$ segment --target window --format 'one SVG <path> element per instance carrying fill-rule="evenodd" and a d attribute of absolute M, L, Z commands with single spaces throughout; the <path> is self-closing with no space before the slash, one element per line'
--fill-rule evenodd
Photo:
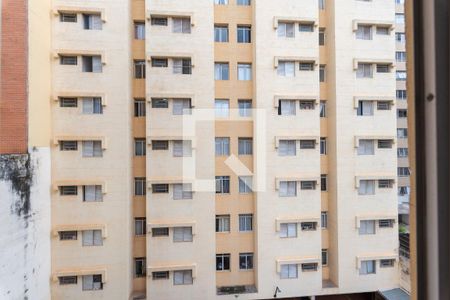
<path fill-rule="evenodd" d="M 216 232 L 230 232 L 230 215 L 216 215 Z"/>
<path fill-rule="evenodd" d="M 398 176 L 402 177 L 406 176 L 410 176 L 410 172 L 408 167 L 398 167 Z"/>
<path fill-rule="evenodd" d="M 77 284 L 77 276 L 60 276 L 59 278 L 58 276 L 59 283 L 60 285 Z"/>
<path fill-rule="evenodd" d="M 407 138 L 407 128 L 398 128 L 397 131 L 397 137 L 400 138 Z"/>
<path fill-rule="evenodd" d="M 230 254 L 217 254 L 216 257 L 216 269 L 217 271 L 221 271 L 230 270 Z"/>
<path fill-rule="evenodd" d="M 142 196 L 146 195 L 146 178 L 144 177 L 136 177 L 134 180 L 134 195 L 137 196 Z"/>
<path fill-rule="evenodd" d="M 299 102 L 299 106 L 300 110 L 313 110 L 315 107 L 315 101 L 311 100 L 300 100 Z"/>
<path fill-rule="evenodd" d="M 405 109 L 398 109 L 397 112 L 397 117 L 400 118 L 406 118 L 407 116 L 407 110 Z"/>
<path fill-rule="evenodd" d="M 326 39 L 325 32 L 325 28 L 320 28 L 319 31 L 319 46 L 321 46 L 325 45 L 325 37 Z"/>
<path fill-rule="evenodd" d="M 134 258 L 134 273 L 135 277 L 145 277 L 146 275 L 146 259 L 142 257 L 138 258 Z"/>
<path fill-rule="evenodd" d="M 192 185 L 193 184 L 187 183 L 180 183 L 178 184 L 173 184 L 173 198 L 174 200 L 191 199 L 193 198 Z"/>
<path fill-rule="evenodd" d="M 82 71 L 85 72 L 101 73 L 102 71 L 102 62 L 101 57 L 100 55 L 97 55 L 93 56 L 82 56 L 82 63 L 83 63 L 82 67 Z"/>
<path fill-rule="evenodd" d="M 229 156 L 230 154 L 230 139 L 227 137 L 216 137 L 215 140 L 215 155 L 218 156 Z"/>
<path fill-rule="evenodd" d="M 297 223 L 284 223 L 280 224 L 280 231 L 279 236 L 282 238 L 290 238 L 297 237 Z"/>
<path fill-rule="evenodd" d="M 296 101 L 294 100 L 279 100 L 278 111 L 278 115 L 282 115 L 286 116 L 291 115 L 296 115 Z"/>
<path fill-rule="evenodd" d="M 407 77 L 407 75 L 406 71 L 396 71 L 396 80 L 399 81 L 406 81 Z"/>
<path fill-rule="evenodd" d="M 251 116 L 252 102 L 251 100 L 238 100 L 238 104 L 239 114 L 240 117 L 249 117 Z"/>
<path fill-rule="evenodd" d="M 158 237 L 169 236 L 169 228 L 167 227 L 156 227 L 158 228 L 153 228 L 151 229 L 152 235 L 152 237 Z"/>
<path fill-rule="evenodd" d="M 294 140 L 281 140 L 279 141 L 278 154 L 280 156 L 295 156 L 296 154 L 296 141 Z"/>
<path fill-rule="evenodd" d="M 300 149 L 315 149 L 316 141 L 314 140 L 300 140 Z"/>
<path fill-rule="evenodd" d="M 315 190 L 316 188 L 316 181 L 301 181 L 300 184 L 302 190 Z"/>
<path fill-rule="evenodd" d="M 357 150 L 357 154 L 360 155 L 374 155 L 375 148 L 374 145 L 375 145 L 374 140 L 362 139 L 360 140 L 359 141 L 359 145 Z"/>
<path fill-rule="evenodd" d="M 394 226 L 395 220 L 391 219 L 381 219 L 383 220 L 379 220 L 378 223 L 380 228 L 392 228 Z"/>
<path fill-rule="evenodd" d="M 377 101 L 377 110 L 390 110 L 391 108 L 391 103 L 388 101 Z"/>
<path fill-rule="evenodd" d="M 145 69 L 146 65 L 146 62 L 143 60 L 134 60 L 134 77 L 137 79 L 144 79 L 146 75 Z"/>
<path fill-rule="evenodd" d="M 159 193 L 168 193 L 169 191 L 169 185 L 167 184 L 152 184 L 152 193 L 156 194 Z"/>
<path fill-rule="evenodd" d="M 252 231 L 253 226 L 252 225 L 253 215 L 251 214 L 240 214 L 239 217 L 239 231 L 241 232 L 245 232 Z"/>
<path fill-rule="evenodd" d="M 251 64 L 243 63 L 238 63 L 238 80 L 248 81 L 252 79 L 252 66 Z"/>
<path fill-rule="evenodd" d="M 279 61 L 277 69 L 277 73 L 279 76 L 290 77 L 294 77 L 295 75 L 295 62 L 293 61 Z"/>
<path fill-rule="evenodd" d="M 390 65 L 388 64 L 378 64 L 376 65 L 377 69 L 377 73 L 389 73 L 390 69 Z"/>
<path fill-rule="evenodd" d="M 168 108 L 168 99 L 164 98 L 151 98 L 152 108 Z"/>
<path fill-rule="evenodd" d="M 103 112 L 102 99 L 99 97 L 86 97 L 82 98 L 82 110 L 83 114 L 102 114 Z"/>
<path fill-rule="evenodd" d="M 362 100 L 358 101 L 357 115 L 360 116 L 372 116 L 373 114 L 373 101 L 367 101 Z"/>
<path fill-rule="evenodd" d="M 319 81 L 321 82 L 325 82 L 326 80 L 326 66 L 324 65 L 320 65 L 319 70 Z"/>
<path fill-rule="evenodd" d="M 321 100 L 320 103 L 320 117 L 323 118 L 327 116 L 326 109 L 326 101 Z"/>
<path fill-rule="evenodd" d="M 172 112 L 173 115 L 187 115 L 191 114 L 191 99 L 173 99 L 173 103 Z"/>
<path fill-rule="evenodd" d="M 381 179 L 379 180 L 378 181 L 378 188 L 392 188 L 394 183 L 393 180 L 387 179 Z"/>
<path fill-rule="evenodd" d="M 102 24 L 101 15 L 99 14 L 83 14 L 83 28 L 87 30 L 101 30 L 102 28 Z"/>
<path fill-rule="evenodd" d="M 397 42 L 401 43 L 405 43 L 406 39 L 405 33 L 395 33 L 395 37 Z"/>
<path fill-rule="evenodd" d="M 327 154 L 327 138 L 325 137 L 321 137 L 320 140 L 320 154 L 325 155 Z"/>
<path fill-rule="evenodd" d="M 168 66 L 168 59 L 166 58 L 152 58 L 151 61 L 152 67 L 163 68 L 169 67 Z"/>
<path fill-rule="evenodd" d="M 252 193 L 252 177 L 250 176 L 240 176 L 238 177 L 239 185 L 239 193 L 244 194 L 248 193 Z"/>
<path fill-rule="evenodd" d="M 379 35 L 389 35 L 390 33 L 390 29 L 389 27 L 381 26 L 377 26 L 376 29 L 376 34 Z"/>
<path fill-rule="evenodd" d="M 396 61 L 399 62 L 406 62 L 406 52 L 404 51 L 397 51 L 396 54 Z"/>
<path fill-rule="evenodd" d="M 101 246 L 103 245 L 103 241 L 102 232 L 101 230 L 83 230 L 82 233 L 82 245 L 85 246 Z"/>
<path fill-rule="evenodd" d="M 167 26 L 168 24 L 168 19 L 164 17 L 151 17 L 151 25 L 156 26 Z"/>
<path fill-rule="evenodd" d="M 392 145 L 393 141 L 391 140 L 378 140 L 378 148 L 381 149 L 391 149 L 392 147 Z"/>
<path fill-rule="evenodd" d="M 397 156 L 400 157 L 408 157 L 408 148 L 398 148 L 397 151 Z"/>
<path fill-rule="evenodd" d="M 251 5 L 251 1 L 249 0 L 237 0 L 237 5 L 247 6 Z"/>
<path fill-rule="evenodd" d="M 358 25 L 357 28 L 356 33 L 356 37 L 357 39 L 366 40 L 372 40 L 372 26 L 370 25 Z"/>
<path fill-rule="evenodd" d="M 281 267 L 280 277 L 281 279 L 285 279 L 298 278 L 298 265 L 296 264 L 282 264 Z"/>
<path fill-rule="evenodd" d="M 314 30 L 314 26 L 315 25 L 311 24 L 300 23 L 299 26 L 299 31 L 302 32 L 313 32 Z"/>
<path fill-rule="evenodd" d="M 146 234 L 146 218 L 135 218 L 135 235 L 137 236 L 141 236 Z"/>
<path fill-rule="evenodd" d="M 371 78 L 373 77 L 372 64 L 368 63 L 358 63 L 358 68 L 356 72 L 357 79 L 358 78 Z"/>
<path fill-rule="evenodd" d="M 102 146 L 101 141 L 83 141 L 82 144 L 82 156 L 85 157 L 102 157 Z"/>
<path fill-rule="evenodd" d="M 326 212 L 321 212 L 321 227 L 322 229 L 326 229 L 328 226 L 328 213 Z"/>
<path fill-rule="evenodd" d="M 77 107 L 77 98 L 71 97 L 59 97 L 59 101 L 60 107 Z"/>
<path fill-rule="evenodd" d="M 407 94 L 406 90 L 396 90 L 396 98 L 400 100 L 406 100 L 407 98 Z"/>
<path fill-rule="evenodd" d="M 300 62 L 299 65 L 299 70 L 302 71 L 313 71 L 314 69 L 314 63 L 312 62 Z"/>
<path fill-rule="evenodd" d="M 238 138 L 238 155 L 252 155 L 252 149 L 253 139 L 251 138 Z"/>
<path fill-rule="evenodd" d="M 61 186 L 59 187 L 60 195 L 62 196 L 66 196 L 77 195 L 78 189 L 78 187 L 76 186 Z"/>
<path fill-rule="evenodd" d="M 102 276 L 103 275 L 97 274 L 95 275 L 83 275 L 82 278 L 82 290 L 101 290 L 103 289 Z"/>
<path fill-rule="evenodd" d="M 375 193 L 375 180 L 360 180 L 359 184 L 358 193 L 360 195 L 374 195 Z"/>
<path fill-rule="evenodd" d="M 145 23 L 143 22 L 136 22 L 138 21 L 134 22 L 134 38 L 138 40 L 144 40 L 145 38 Z"/>
<path fill-rule="evenodd" d="M 77 14 L 75 13 L 62 13 L 61 11 L 60 16 L 60 22 L 64 22 L 75 23 L 77 22 Z"/>
<path fill-rule="evenodd" d="M 295 24 L 293 23 L 279 22 L 278 24 L 277 33 L 278 37 L 282 37 L 293 38 L 295 35 Z"/>
<path fill-rule="evenodd" d="M 303 263 L 302 265 L 301 263 L 302 272 L 315 271 L 317 271 L 318 267 L 318 264 L 316 263 Z"/>
<path fill-rule="evenodd" d="M 326 0 L 319 0 L 319 8 L 320 10 L 324 10 L 325 8 L 325 4 Z"/>
<path fill-rule="evenodd" d="M 169 279 L 169 272 L 167 271 L 159 271 L 157 272 L 152 272 L 152 280 L 160 280 Z"/>
<path fill-rule="evenodd" d="M 173 17 L 172 20 L 172 32 L 175 33 L 191 33 L 191 22 L 190 18 L 183 18 Z"/>
<path fill-rule="evenodd" d="M 321 177 L 321 191 L 327 191 L 328 187 L 327 182 L 327 176 L 326 174 L 322 174 Z"/>
<path fill-rule="evenodd" d="M 322 267 L 323 266 L 327 266 L 328 264 L 328 249 L 322 249 L 321 256 Z"/>
<path fill-rule="evenodd" d="M 61 55 L 60 56 L 60 64 L 63 65 L 77 65 L 77 56 Z"/>
<path fill-rule="evenodd" d="M 83 201 L 88 202 L 101 202 L 103 199 L 102 186 L 100 185 L 84 185 L 83 188 Z"/>
<path fill-rule="evenodd" d="M 228 176 L 217 176 L 215 177 L 216 183 L 216 193 L 230 193 L 230 177 Z"/>
<path fill-rule="evenodd" d="M 402 196 L 409 195 L 410 193 L 410 187 L 408 186 L 400 186 L 402 187 L 398 187 L 398 195 Z"/>
<path fill-rule="evenodd" d="M 152 150 L 168 150 L 169 145 L 168 141 L 156 140 L 152 140 Z"/>
<path fill-rule="evenodd" d="M 359 234 L 362 235 L 370 235 L 375 234 L 375 221 L 373 220 L 361 220 L 360 223 Z"/>
<path fill-rule="evenodd" d="M 215 42 L 227 42 L 229 41 L 228 26 L 226 25 L 215 25 L 214 28 L 214 38 Z"/>
<path fill-rule="evenodd" d="M 146 113 L 145 99 L 135 99 L 134 102 L 134 116 L 137 117 L 145 117 Z"/>
<path fill-rule="evenodd" d="M 317 228 L 317 223 L 315 222 L 301 222 L 301 230 L 304 231 L 315 231 Z"/>
<path fill-rule="evenodd" d="M 60 151 L 77 151 L 78 149 L 78 142 L 76 141 L 60 141 Z"/>
<path fill-rule="evenodd" d="M 253 269 L 253 253 L 240 253 L 239 256 L 239 266 L 240 270 L 249 270 Z"/>
<path fill-rule="evenodd" d="M 173 281 L 174 285 L 188 285 L 193 283 L 192 270 L 182 270 L 178 271 L 174 271 L 173 274 Z"/>
<path fill-rule="evenodd" d="M 77 240 L 77 231 L 58 231 L 60 240 Z"/>
<path fill-rule="evenodd" d="M 228 5 L 228 0 L 214 0 L 214 3 L 217 5 Z"/>
<path fill-rule="evenodd" d="M 229 80 L 229 64 L 227 63 L 215 63 L 215 80 Z"/>
<path fill-rule="evenodd" d="M 380 268 L 394 267 L 395 261 L 395 259 L 381 259 L 380 262 Z"/>
<path fill-rule="evenodd" d="M 229 100 L 227 99 L 215 99 L 215 116 L 221 118 L 225 118 L 229 116 Z"/>
<path fill-rule="evenodd" d="M 191 157 L 192 155 L 192 141 L 190 140 L 174 140 L 173 143 L 173 157 Z"/>
<path fill-rule="evenodd" d="M 192 227 L 174 227 L 173 232 L 173 242 L 192 242 L 193 240 Z"/>
<path fill-rule="evenodd" d="M 402 13 L 396 13 L 395 16 L 395 20 L 396 24 L 404 24 L 405 22 L 405 15 Z"/>
<path fill-rule="evenodd" d="M 251 43 L 251 26 L 247 25 L 238 25 L 237 28 L 237 42 L 240 43 Z"/>
<path fill-rule="evenodd" d="M 189 58 L 184 58 L 182 59 L 173 59 L 173 74 L 192 74 L 192 68 L 191 59 Z"/>
<path fill-rule="evenodd" d="M 297 194 L 297 182 L 295 181 L 280 181 L 279 192 L 279 196 L 282 197 L 295 197 Z"/>
<path fill-rule="evenodd" d="M 146 142 L 145 138 L 136 138 L 134 141 L 134 152 L 135 156 L 145 156 L 146 154 Z"/>
<path fill-rule="evenodd" d="M 376 261 L 374 260 L 370 260 L 366 261 L 361 261 L 361 267 L 359 271 L 359 274 L 362 275 L 375 274 L 376 272 Z"/>

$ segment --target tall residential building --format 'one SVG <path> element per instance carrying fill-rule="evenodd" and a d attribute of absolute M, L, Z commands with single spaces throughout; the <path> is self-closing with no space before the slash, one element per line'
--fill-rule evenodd
<path fill-rule="evenodd" d="M 40 137 L 28 142 L 28 150 L 42 144 L 48 151 L 51 229 L 48 235 L 51 244 L 50 285 L 51 299 L 261 299 L 375 292 L 399 288 L 397 178 L 397 113 L 403 100 L 396 99 L 396 3 L 392 0 L 277 1 L 237 0 L 201 0 L 184 2 L 169 0 L 43 0 L 29 6 L 30 28 L 31 70 L 42 89 L 32 88 L 33 97 L 29 96 L 31 135 Z"/>

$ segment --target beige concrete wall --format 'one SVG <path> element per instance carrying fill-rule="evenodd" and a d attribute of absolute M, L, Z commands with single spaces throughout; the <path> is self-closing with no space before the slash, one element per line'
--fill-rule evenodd
<path fill-rule="evenodd" d="M 190 15 L 193 23 L 190 34 L 182 34 L 172 33 L 171 19 L 169 17 L 169 26 L 146 26 L 146 54 L 148 59 L 151 55 L 191 57 L 193 66 L 191 75 L 172 74 L 172 60 L 169 60 L 169 68 L 153 68 L 148 64 L 146 85 L 147 100 L 151 100 L 152 95 L 163 94 L 169 95 L 189 94 L 195 103 L 192 115 L 185 119 L 192 119 L 198 117 L 208 120 L 195 124 L 195 135 L 192 157 L 188 158 L 172 157 L 172 148 L 167 151 L 151 151 L 151 146 L 147 154 L 147 181 L 156 179 L 160 182 L 167 182 L 169 176 L 179 181 L 193 179 L 194 194 L 192 200 L 172 200 L 172 184 L 169 194 L 152 194 L 149 188 L 147 196 L 147 223 L 169 222 L 189 222 L 195 224 L 195 234 L 192 242 L 176 243 L 172 242 L 172 234 L 166 238 L 157 238 L 147 237 L 147 263 L 150 271 L 156 267 L 170 269 L 177 265 L 186 265 L 195 266 L 193 285 L 173 285 L 173 271 L 169 280 L 153 280 L 149 276 L 147 280 L 147 297 L 151 299 L 172 299 L 183 298 L 198 299 L 213 298 L 215 294 L 215 265 L 214 200 L 214 124 L 211 116 L 212 110 L 203 115 L 202 109 L 212 109 L 214 96 L 213 51 L 213 2 L 208 0 L 197 1 L 196 3 L 178 3 L 159 0 L 157 1 L 146 1 L 146 11 L 172 16 L 179 14 Z M 173 116 L 171 106 L 167 109 L 152 109 L 149 104 L 147 118 L 147 140 L 157 137 L 171 137 L 170 140 L 179 139 L 183 136 L 183 116 Z M 202 182 L 206 184 L 207 189 L 201 188 Z M 194 173 L 186 172 L 193 167 Z"/>
<path fill-rule="evenodd" d="M 131 83 L 130 26 L 129 16 L 130 6 L 128 1 L 79 1 L 53 1 L 54 12 L 63 7 L 79 12 L 93 10 L 101 11 L 104 21 L 101 30 L 82 30 L 82 15 L 78 14 L 78 23 L 60 23 L 58 14 L 51 14 L 53 50 L 51 54 L 53 67 L 52 92 L 52 108 L 53 138 L 60 136 L 92 136 L 101 137 L 106 144 L 101 158 L 82 158 L 80 142 L 78 151 L 70 152 L 59 151 L 59 145 L 52 143 L 52 181 L 55 186 L 61 181 L 100 181 L 105 184 L 106 192 L 103 196 L 103 202 L 93 203 L 83 203 L 80 186 L 78 197 L 61 197 L 56 189 L 52 189 L 52 225 L 55 230 L 60 226 L 80 226 L 90 224 L 101 224 L 106 229 L 102 247 L 81 247 L 81 232 L 77 241 L 60 241 L 57 236 L 52 235 L 52 273 L 57 274 L 62 271 L 75 272 L 89 268 L 104 269 L 107 277 L 102 291 L 82 291 L 81 277 L 76 285 L 60 286 L 57 281 L 52 281 L 52 298 L 57 299 L 127 299 L 132 290 L 131 237 L 133 230 L 131 216 L 131 201 L 132 190 L 131 157 L 132 153 L 131 140 Z M 63 50 L 78 53 L 100 53 L 104 64 L 102 73 L 81 73 L 81 57 L 77 66 L 60 65 L 57 53 Z M 68 94 L 79 95 L 102 94 L 104 102 L 103 114 L 83 115 L 80 101 L 77 108 L 61 108 L 55 98 Z"/>

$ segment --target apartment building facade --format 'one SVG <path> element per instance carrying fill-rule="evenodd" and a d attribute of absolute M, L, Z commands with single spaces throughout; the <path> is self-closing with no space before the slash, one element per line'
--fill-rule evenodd
<path fill-rule="evenodd" d="M 200 0 L 194 3 L 162 0 L 48 0 L 41 4 L 49 38 L 38 56 L 45 70 L 46 88 L 35 98 L 44 103 L 38 114 L 48 117 L 50 123 L 42 139 L 48 138 L 51 161 L 51 295 L 53 299 L 231 299 L 262 299 L 372 292 L 399 287 L 398 252 L 397 171 L 397 117 L 395 43 L 396 6 L 393 0 L 300 1 Z"/>

